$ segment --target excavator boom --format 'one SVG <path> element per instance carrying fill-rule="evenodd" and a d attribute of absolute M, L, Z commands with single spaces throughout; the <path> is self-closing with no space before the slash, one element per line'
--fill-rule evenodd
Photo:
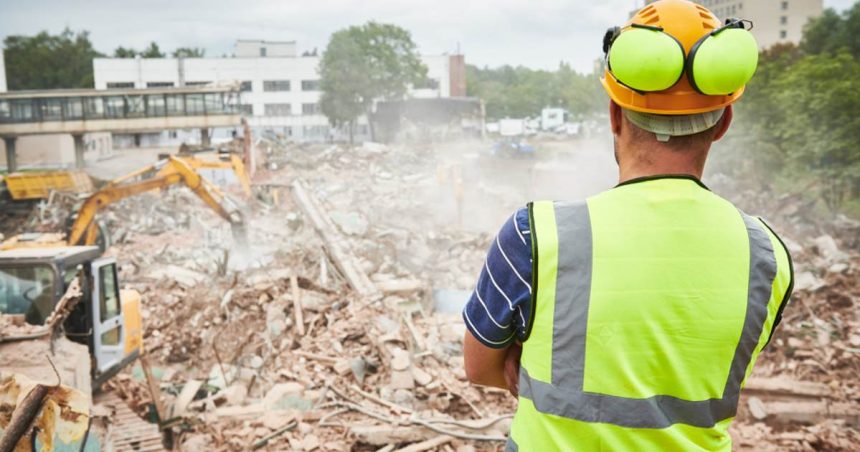
<path fill-rule="evenodd" d="M 98 212 L 118 201 L 138 194 L 179 184 L 185 185 L 221 217 L 230 223 L 236 238 L 241 241 L 245 241 L 246 237 L 244 218 L 236 203 L 214 185 L 201 176 L 187 163 L 180 158 L 170 156 L 165 160 L 115 180 L 89 197 L 80 209 L 71 229 L 68 241 L 69 245 L 95 245 L 98 234 L 98 227 L 95 219 Z M 132 182 L 132 180 L 153 172 L 157 173 L 155 177 Z"/>

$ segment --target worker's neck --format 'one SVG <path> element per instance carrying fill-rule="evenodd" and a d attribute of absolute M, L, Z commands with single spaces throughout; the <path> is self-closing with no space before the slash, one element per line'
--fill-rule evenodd
<path fill-rule="evenodd" d="M 703 175 L 706 153 L 705 151 L 704 157 L 701 153 L 675 151 L 667 149 L 652 149 L 639 153 L 619 153 L 619 184 L 627 181 L 640 178 L 664 175 L 689 175 L 701 180 Z"/>

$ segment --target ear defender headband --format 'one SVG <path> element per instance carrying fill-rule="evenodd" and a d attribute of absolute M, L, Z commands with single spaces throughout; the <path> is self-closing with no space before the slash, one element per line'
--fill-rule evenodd
<path fill-rule="evenodd" d="M 684 47 L 676 38 L 664 31 L 661 27 L 633 24 L 622 29 L 617 27 L 609 29 L 604 37 L 603 47 L 609 72 L 621 84 L 640 93 L 664 91 L 677 84 L 685 72 L 692 88 L 704 95 L 729 95 L 739 90 L 751 80 L 757 67 L 759 53 L 757 43 L 751 32 L 752 22 L 739 19 L 727 19 L 725 25 L 705 35 L 694 44 L 689 55 L 685 55 Z"/>

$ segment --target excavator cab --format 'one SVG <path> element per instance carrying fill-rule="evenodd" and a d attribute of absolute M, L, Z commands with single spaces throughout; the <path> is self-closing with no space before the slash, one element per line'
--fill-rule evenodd
<path fill-rule="evenodd" d="M 27 247 L 0 251 L 0 313 L 13 317 L 13 321 L 35 325 L 43 325 L 75 278 L 82 275 L 83 297 L 70 313 L 64 324 L 66 335 L 71 340 L 88 346 L 91 356 L 91 372 L 95 385 L 101 384 L 139 356 L 142 349 L 142 328 L 140 308 L 140 297 L 137 292 L 120 290 L 116 260 L 112 258 L 100 258 L 101 252 L 96 246 L 68 246 L 61 247 L 31 248 Z"/>

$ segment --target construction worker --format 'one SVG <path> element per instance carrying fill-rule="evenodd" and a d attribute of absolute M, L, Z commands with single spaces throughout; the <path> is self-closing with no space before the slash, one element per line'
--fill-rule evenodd
<path fill-rule="evenodd" d="M 462 313 L 467 327 L 464 348 L 466 374 L 473 383 L 509 389 L 519 400 L 507 445 L 507 451 L 604 450 L 731 450 L 728 428 L 736 414 L 739 394 L 760 352 L 769 342 L 791 292 L 793 277 L 789 252 L 765 221 L 746 214 L 707 189 L 701 178 L 711 144 L 725 135 L 732 120 L 732 108 L 755 71 L 759 51 L 746 20 L 720 21 L 706 8 L 685 0 L 660 0 L 641 9 L 625 27 L 611 29 L 603 40 L 607 66 L 602 83 L 611 99 L 609 113 L 619 171 L 619 185 L 582 202 L 534 202 L 510 217 L 491 246 L 475 291 Z"/>

